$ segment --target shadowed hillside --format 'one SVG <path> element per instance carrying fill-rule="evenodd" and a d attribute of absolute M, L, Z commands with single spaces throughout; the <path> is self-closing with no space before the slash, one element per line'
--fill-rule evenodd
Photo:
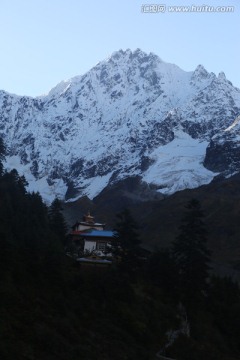
<path fill-rule="evenodd" d="M 228 179 L 219 179 L 208 185 L 202 186 L 196 189 L 186 190 L 179 192 L 167 197 L 161 196 L 152 189 L 141 184 L 138 178 L 133 178 L 122 181 L 115 185 L 106 189 L 92 201 L 85 198 L 81 199 L 74 203 L 68 203 L 65 207 L 65 214 L 69 223 L 70 224 L 80 217 L 89 209 L 93 212 L 95 216 L 99 221 L 106 222 L 108 229 L 112 227 L 116 221 L 115 215 L 125 207 L 129 207 L 138 222 L 141 230 L 141 236 L 143 244 L 146 248 L 151 249 L 169 245 L 178 233 L 178 229 L 186 202 L 193 198 L 197 198 L 201 202 L 203 210 L 205 214 L 205 220 L 208 233 L 209 246 L 213 254 L 213 258 L 216 263 L 222 265 L 229 265 L 235 269 L 240 269 L 240 244 L 239 240 L 240 228 L 240 175 L 236 175 Z"/>

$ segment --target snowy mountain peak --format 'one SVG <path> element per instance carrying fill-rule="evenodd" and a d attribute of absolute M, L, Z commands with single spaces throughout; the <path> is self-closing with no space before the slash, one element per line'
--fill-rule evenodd
<path fill-rule="evenodd" d="M 130 49 L 126 49 L 125 51 L 121 49 L 119 51 L 115 51 L 111 56 L 109 56 L 107 60 L 113 61 L 116 60 L 123 59 L 126 61 L 128 61 L 137 60 L 141 62 L 144 60 L 150 59 L 154 59 L 158 61 L 162 61 L 161 60 L 158 56 L 151 52 L 148 54 L 140 49 L 141 48 L 137 48 L 137 49 L 133 51 Z"/>
<path fill-rule="evenodd" d="M 226 76 L 224 72 L 220 72 L 218 75 L 218 79 L 222 80 L 226 80 Z"/>
<path fill-rule="evenodd" d="M 194 72 L 193 71 L 192 78 L 194 80 L 200 80 L 208 78 L 210 75 L 204 67 L 203 65 L 198 65 Z"/>
<path fill-rule="evenodd" d="M 223 134 L 223 130 L 229 128 L 240 112 L 240 91 L 221 76 L 217 77 L 200 65 L 192 72 L 183 71 L 177 65 L 166 63 L 153 53 L 148 54 L 139 49 L 132 51 L 128 49 L 114 52 L 109 58 L 100 62 L 85 74 L 61 82 L 46 95 L 40 98 L 20 97 L 0 91 L 0 132 L 3 136 L 9 151 L 7 163 L 8 168 L 16 167 L 28 180 L 30 190 L 40 191 L 45 199 L 52 200 L 54 196 L 70 198 L 86 195 L 92 198 L 108 185 L 130 176 L 139 176 L 148 183 L 152 183 L 162 193 L 169 194 L 187 187 L 195 187 L 212 180 L 220 167 L 214 167 L 212 154 L 217 134 Z M 231 133 L 233 138 L 237 132 L 233 126 Z"/>

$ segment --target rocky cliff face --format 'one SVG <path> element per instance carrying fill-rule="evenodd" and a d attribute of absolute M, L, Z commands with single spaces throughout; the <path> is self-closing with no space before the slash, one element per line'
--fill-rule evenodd
<path fill-rule="evenodd" d="M 194 72 L 185 72 L 175 65 L 165 63 L 157 56 L 151 53 L 147 54 L 138 49 L 134 51 L 118 51 L 83 75 L 58 84 L 48 95 L 36 98 L 24 97 L 9 94 L 3 91 L 0 92 L 0 131 L 8 148 L 7 168 L 16 167 L 20 173 L 25 175 L 29 183 L 30 190 L 39 190 L 45 199 L 50 201 L 55 196 L 72 198 L 85 195 L 92 198 L 109 184 L 131 176 L 139 176 L 147 183 L 156 185 L 159 191 L 166 195 L 185 188 L 192 188 L 211 181 L 213 177 L 231 167 L 231 171 L 238 171 L 238 126 L 231 126 L 240 113 L 240 90 L 234 87 L 225 77 L 223 73 L 216 75 L 208 72 L 200 64 Z M 226 150 L 230 154 L 225 161 Z"/>
<path fill-rule="evenodd" d="M 240 166 L 240 116 L 238 116 L 231 126 L 223 131 L 216 134 L 211 140 L 206 150 L 206 154 L 204 162 L 204 166 L 212 171 L 219 172 L 223 176 L 230 176 L 234 174 L 239 172 Z"/>

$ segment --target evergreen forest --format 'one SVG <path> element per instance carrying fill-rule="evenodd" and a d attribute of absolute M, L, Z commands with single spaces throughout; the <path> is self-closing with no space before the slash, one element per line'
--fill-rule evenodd
<path fill-rule="evenodd" d="M 0 360 L 153 360 L 163 356 L 179 360 L 240 360 L 240 292 L 238 284 L 230 278 L 221 278 L 211 272 L 211 254 L 207 247 L 208 237 L 204 223 L 204 213 L 198 200 L 194 199 L 188 202 L 182 212 L 182 219 L 178 235 L 170 247 L 147 253 L 142 251 L 138 230 L 138 225 L 127 208 L 116 216 L 116 236 L 113 242 L 113 251 L 120 260 L 115 262 L 108 268 L 99 266 L 82 267 L 70 256 L 66 256 L 65 248 L 68 241 L 66 224 L 62 212 L 61 202 L 57 199 L 48 207 L 43 201 L 39 193 L 30 193 L 26 191 L 27 181 L 14 170 L 8 172 L 3 169 L 4 146 L 1 141 L 0 148 L 1 157 L 0 176 L 0 351 Z"/>

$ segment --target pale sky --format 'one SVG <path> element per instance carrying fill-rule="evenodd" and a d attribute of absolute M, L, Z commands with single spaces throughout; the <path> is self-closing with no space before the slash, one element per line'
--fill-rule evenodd
<path fill-rule="evenodd" d="M 62 80 L 66 80 L 74 76 L 83 74 L 100 61 L 105 59 L 114 51 L 129 48 L 133 50 L 139 48 L 148 53 L 152 52 L 158 55 L 163 60 L 177 65 L 187 71 L 193 71 L 200 63 L 210 72 L 218 73 L 224 71 L 228 79 L 236 86 L 240 88 L 240 75 L 239 71 L 240 57 L 240 9 L 239 0 L 167 0 L 152 2 L 148 0 L 93 0 L 89 1 L 73 0 L 1 0 L 0 19 L 0 89 L 20 95 L 26 95 L 35 96 L 45 94 Z M 204 5 L 212 7 L 234 6 L 234 12 L 193 11 L 189 12 L 171 12 L 168 6 L 189 6 L 198 7 Z M 143 5 L 151 4 L 165 5 L 165 12 L 151 13 L 141 11 Z M 145 7 L 145 11 L 149 11 L 149 7 Z"/>

